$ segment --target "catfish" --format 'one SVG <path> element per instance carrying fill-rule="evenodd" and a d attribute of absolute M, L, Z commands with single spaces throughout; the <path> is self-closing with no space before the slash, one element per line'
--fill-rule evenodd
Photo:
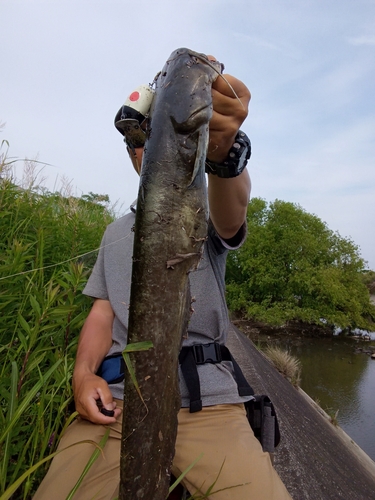
<path fill-rule="evenodd" d="M 167 498 L 177 430 L 177 415 L 181 404 L 178 379 L 178 357 L 183 338 L 187 335 L 189 320 L 193 309 L 189 286 L 189 273 L 197 269 L 207 236 L 208 208 L 205 163 L 209 137 L 209 121 L 212 115 L 212 84 L 221 72 L 221 63 L 209 61 L 206 56 L 182 47 L 173 52 L 156 78 L 155 93 L 148 124 L 141 171 L 136 212 L 128 334 L 128 366 L 134 377 L 126 372 L 124 392 L 124 408 L 121 451 L 120 500 L 141 499 L 163 500 Z M 140 343 L 148 343 L 146 350 L 137 350 L 146 344 Z"/>

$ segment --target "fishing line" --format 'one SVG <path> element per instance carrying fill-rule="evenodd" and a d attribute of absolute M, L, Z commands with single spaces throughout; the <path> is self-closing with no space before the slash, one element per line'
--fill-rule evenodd
<path fill-rule="evenodd" d="M 232 86 L 224 75 L 216 68 L 214 64 L 211 63 L 216 62 L 221 65 L 222 71 L 224 71 L 224 65 L 218 61 L 210 61 L 204 54 L 200 54 L 194 51 L 189 51 L 188 54 L 199 59 L 204 63 L 211 67 L 218 75 L 220 77 L 225 81 L 233 93 L 235 97 L 239 102 L 244 110 L 246 108 Z M 158 72 L 154 79 L 153 83 L 150 85 L 154 85 L 161 72 Z M 173 60 L 172 58 L 171 58 L 166 61 L 168 62 Z M 176 59 L 180 55 L 176 55 L 174 59 Z"/>
<path fill-rule="evenodd" d="M 200 54 L 193 52 L 189 54 L 194 56 L 202 61 L 213 69 L 227 84 L 233 93 L 235 97 L 239 102 L 244 110 L 246 108 L 245 107 L 241 100 L 235 91 L 233 87 L 229 82 L 225 76 L 216 68 L 212 62 L 218 62 L 218 61 L 211 61 L 206 57 L 201 54 Z M 224 70 L 224 66 L 222 63 L 218 63 L 222 65 L 222 71 Z"/>
<path fill-rule="evenodd" d="M 0 278 L 0 281 L 11 278 L 23 275 L 40 271 L 65 264 L 80 258 L 94 253 L 98 251 L 103 248 L 105 248 L 124 240 L 130 236 L 131 230 L 127 235 L 115 241 L 114 241 L 90 251 L 60 262 L 55 264 L 48 265 L 43 267 L 25 271 L 10 275 Z"/>

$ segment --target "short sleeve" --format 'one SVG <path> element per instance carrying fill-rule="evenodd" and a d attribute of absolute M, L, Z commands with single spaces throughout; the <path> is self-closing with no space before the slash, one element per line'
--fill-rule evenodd
<path fill-rule="evenodd" d="M 229 250 L 235 250 L 241 247 L 246 239 L 247 233 L 247 225 L 246 221 L 245 221 L 240 228 L 236 234 L 232 238 L 228 239 L 223 239 L 219 236 L 220 240 L 221 240 L 224 247 Z"/>
<path fill-rule="evenodd" d="M 100 246 L 99 253 L 91 274 L 85 287 L 82 293 L 88 296 L 105 300 L 109 300 L 108 294 L 105 276 L 105 268 L 104 261 L 106 241 L 106 233 L 105 233 Z"/>

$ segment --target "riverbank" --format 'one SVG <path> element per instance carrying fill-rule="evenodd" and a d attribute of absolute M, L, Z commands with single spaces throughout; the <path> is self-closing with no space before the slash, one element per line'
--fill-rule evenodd
<path fill-rule="evenodd" d="M 309 337 L 325 337 L 332 336 L 333 332 L 332 328 L 321 325 L 317 325 L 298 322 L 292 322 L 287 325 L 284 325 L 280 327 L 269 325 L 261 322 L 245 319 L 232 319 L 232 323 L 244 333 L 252 340 L 255 342 L 258 340 L 258 337 L 263 337 L 268 335 L 274 337 L 283 336 L 296 337 L 300 336 Z"/>
<path fill-rule="evenodd" d="M 338 334 L 338 330 L 328 326 L 305 323 L 297 321 L 291 322 L 286 325 L 280 326 L 272 326 L 262 322 L 239 318 L 232 318 L 232 323 L 243 332 L 252 340 L 256 342 L 259 337 L 269 336 L 272 338 L 276 338 L 280 336 L 291 337 L 318 338 L 325 338 L 334 336 Z M 368 335 L 373 340 L 375 340 L 375 326 L 374 331 L 370 332 L 358 330 L 359 329 L 354 330 L 352 335 L 344 334 L 345 337 L 355 339 L 362 335 L 364 336 Z M 375 305 L 375 295 L 371 296 L 371 300 Z"/>
<path fill-rule="evenodd" d="M 250 340 L 233 327 L 230 332 L 228 346 L 256 393 L 269 395 L 277 410 L 282 438 L 275 457 L 275 467 L 294 500 L 367 500 L 373 497 L 375 489 L 375 463 L 369 459 L 363 459 L 363 454 L 350 441 L 345 441 L 339 437 L 339 430 L 326 418 L 302 395 L 302 391 L 296 389 L 281 375 L 274 368 Z"/>
<path fill-rule="evenodd" d="M 356 455 L 356 456 L 365 469 L 371 474 L 375 474 L 375 465 L 374 461 L 339 425 L 334 425 L 338 437 L 351 452 Z M 332 417 L 325 412 L 309 395 L 300 388 L 298 388 L 298 391 L 311 406 L 325 419 L 332 424 Z"/>
<path fill-rule="evenodd" d="M 324 411 L 335 422 L 375 461 L 375 401 L 373 397 L 375 390 L 375 360 L 370 359 L 375 350 L 375 340 L 365 340 L 361 337 L 354 336 L 332 335 L 319 328 L 309 328 L 304 325 L 299 325 L 292 328 L 271 328 L 251 322 L 241 321 L 235 321 L 236 326 L 250 338 L 258 348 L 263 349 L 270 345 L 278 347 L 294 356 L 300 361 L 302 369 L 300 386 Z"/>

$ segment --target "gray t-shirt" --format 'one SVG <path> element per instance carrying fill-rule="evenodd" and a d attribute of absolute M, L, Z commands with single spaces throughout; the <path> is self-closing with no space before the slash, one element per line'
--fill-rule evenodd
<path fill-rule="evenodd" d="M 115 315 L 112 336 L 113 343 L 108 355 L 120 352 L 126 347 L 128 328 L 128 311 L 130 294 L 134 232 L 131 230 L 135 222 L 135 213 L 129 213 L 108 226 L 105 232 L 97 260 L 83 293 L 94 298 L 109 300 Z M 208 343 L 214 341 L 224 345 L 226 341 L 229 324 L 228 312 L 225 300 L 225 271 L 226 259 L 229 247 L 217 234 L 210 221 L 207 241 L 205 242 L 203 255 L 197 270 L 189 274 L 191 293 L 195 298 L 194 311 L 189 322 L 188 337 L 183 342 L 183 346 Z M 203 406 L 244 402 L 250 398 L 238 396 L 237 384 L 234 378 L 232 364 L 229 360 L 218 364 L 206 364 L 197 366 L 200 380 L 202 401 Z M 183 407 L 189 407 L 189 394 L 181 370 L 179 369 L 180 390 Z M 123 399 L 123 383 L 109 385 L 114 398 Z M 242 225 L 239 235 L 240 243 L 235 248 L 241 247 L 246 235 L 246 226 Z"/>

